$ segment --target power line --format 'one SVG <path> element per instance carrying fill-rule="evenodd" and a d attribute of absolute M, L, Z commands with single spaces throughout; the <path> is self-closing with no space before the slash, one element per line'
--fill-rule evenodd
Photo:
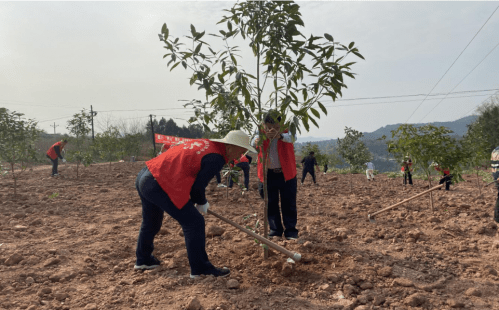
<path fill-rule="evenodd" d="M 467 48 L 472 42 L 478 34 L 483 28 L 494 14 L 499 8 L 499 5 L 492 13 L 486 21 L 474 36 L 471 40 L 462 51 L 454 61 L 444 74 L 433 87 L 428 94 L 416 108 L 409 117 L 406 121 L 405 124 L 410 119 L 419 108 L 426 99 L 428 96 L 436 87 L 449 71 L 460 57 Z"/>
<path fill-rule="evenodd" d="M 325 105 L 325 107 L 330 108 L 340 107 L 353 106 L 373 105 L 380 104 L 395 103 L 399 103 L 412 102 L 419 101 L 419 99 L 414 99 L 416 100 L 393 101 L 381 102 L 361 103 L 355 104 L 335 105 Z M 489 94 L 485 94 L 483 95 L 479 95 L 463 96 L 459 96 L 444 98 L 445 99 L 465 98 L 473 97 L 488 96 L 489 96 Z M 438 100 L 441 98 L 435 98 L 433 99 L 428 99 L 431 100 Z"/>
<path fill-rule="evenodd" d="M 499 43 L 498 43 L 473 69 L 451 90 L 447 95 L 431 109 L 419 122 L 423 122 L 421 121 L 432 112 L 447 96 L 449 94 L 463 82 L 479 65 L 496 49 L 499 45 Z"/>
<path fill-rule="evenodd" d="M 499 92 L 497 92 L 491 95 L 486 99 L 483 101 L 478 105 L 473 108 L 467 112 L 461 117 L 459 118 L 462 118 L 466 116 L 471 112 L 477 108 L 479 106 L 483 104 L 488 101 L 488 100 L 492 98 L 492 96 L 497 95 L 498 95 Z"/>
<path fill-rule="evenodd" d="M 429 94 L 431 95 L 424 94 L 420 94 L 402 95 L 392 96 L 372 97 L 353 98 L 347 99 L 339 99 L 334 102 L 345 101 L 363 100 L 380 99 L 385 99 L 394 98 L 407 97 L 428 96 L 441 96 L 447 94 L 445 93 L 437 93 L 435 94 Z M 495 91 L 499 90 L 499 89 L 487 89 L 483 90 L 473 90 L 454 92 L 450 94 L 469 93 L 478 92 Z M 331 101 L 333 100 L 329 100 L 327 101 Z"/>

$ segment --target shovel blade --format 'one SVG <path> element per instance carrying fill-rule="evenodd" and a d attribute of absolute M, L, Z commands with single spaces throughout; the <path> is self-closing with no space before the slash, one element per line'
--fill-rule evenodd
<path fill-rule="evenodd" d="M 371 224 L 372 223 L 376 223 L 374 216 L 371 216 L 369 213 L 368 218 Z"/>

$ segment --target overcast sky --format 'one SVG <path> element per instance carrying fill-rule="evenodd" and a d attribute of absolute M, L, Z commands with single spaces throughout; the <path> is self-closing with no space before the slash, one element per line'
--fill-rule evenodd
<path fill-rule="evenodd" d="M 162 57 L 166 50 L 158 39 L 162 24 L 167 23 L 173 36 L 188 35 L 191 22 L 198 31 L 218 32 L 216 24 L 223 16 L 222 10 L 230 8 L 235 2 L 0 2 L 0 106 L 38 120 L 41 128 L 52 134 L 54 121 L 57 133 L 66 133 L 66 120 L 83 108 L 90 109 L 90 105 L 99 112 L 96 121 L 124 119 L 146 121 L 149 114 L 167 118 L 174 117 L 181 126 L 192 115 L 190 110 L 182 109 L 183 100 L 204 97 L 195 87 L 189 87 L 188 74 L 181 66 L 171 72 Z M 497 7 L 497 2 L 320 2 L 299 1 L 305 26 L 301 31 L 306 35 L 330 33 L 338 41 L 344 44 L 354 41 L 366 60 L 359 60 L 351 69 L 357 75 L 355 80 L 347 79 L 343 99 L 348 99 L 423 94 L 428 94 Z M 348 126 L 364 132 L 370 132 L 388 124 L 455 120 L 472 113 L 474 108 L 490 96 L 493 92 L 451 94 L 439 104 L 441 97 L 431 96 L 416 110 L 426 96 L 328 102 L 328 115 L 319 121 L 320 129 L 313 127 L 304 136 L 335 138 L 342 137 L 344 127 Z M 494 49 L 499 43 L 499 9 L 487 23 L 431 94 L 476 90 L 499 89 L 499 48 Z M 243 59 L 249 65 L 253 63 L 247 43 L 241 45 Z M 106 110 L 140 110 L 128 112 L 105 112 Z M 216 45 L 213 37 L 205 37 L 208 42 Z"/>

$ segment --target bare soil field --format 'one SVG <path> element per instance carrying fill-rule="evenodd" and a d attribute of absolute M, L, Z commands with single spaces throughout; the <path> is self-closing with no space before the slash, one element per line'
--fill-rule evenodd
<path fill-rule="evenodd" d="M 206 215 L 207 235 L 207 253 L 215 266 L 231 268 L 231 277 L 190 279 L 184 240 L 179 225 L 167 215 L 155 243 L 155 255 L 163 262 L 160 268 L 144 272 L 134 272 L 136 239 L 141 221 L 141 204 L 134 185 L 137 173 L 144 167 L 144 162 L 94 165 L 81 170 L 81 177 L 76 179 L 75 165 L 59 165 L 60 178 L 51 178 L 49 166 L 26 172 L 19 180 L 18 197 L 13 197 L 12 180 L 7 178 L 0 179 L 0 309 L 203 309 L 207 310 L 250 309 L 359 309 L 499 309 L 499 286 L 498 267 L 499 241 L 496 236 L 497 227 L 492 218 L 494 202 L 497 194 L 492 186 L 486 189 L 484 199 L 473 201 L 478 194 L 475 178 L 465 176 L 469 181 L 451 186 L 451 191 L 435 191 L 435 212 L 430 211 L 428 196 L 419 198 L 388 212 L 378 215 L 375 223 L 369 223 L 367 215 L 428 189 L 423 180 L 416 180 L 413 187 L 404 188 L 401 178 L 389 179 L 384 175 L 377 176 L 375 182 L 367 182 L 365 175 L 353 175 L 353 192 L 349 185 L 350 175 L 322 174 L 318 176 L 319 186 L 313 186 L 310 176 L 298 190 L 298 226 L 301 238 L 292 241 L 278 240 L 278 244 L 303 255 L 303 260 L 294 264 L 287 262 L 284 255 L 272 251 L 268 260 L 263 260 L 263 250 L 251 237 L 210 215 Z M 251 191 L 243 195 L 237 188 L 227 191 L 213 183 L 208 190 L 208 199 L 212 210 L 244 226 L 254 227 L 257 220 L 262 221 L 263 203 L 256 190 L 256 167 L 251 167 Z"/>

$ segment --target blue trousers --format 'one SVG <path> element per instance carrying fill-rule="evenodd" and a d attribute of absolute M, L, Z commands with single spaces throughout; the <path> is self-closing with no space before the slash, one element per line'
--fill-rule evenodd
<path fill-rule="evenodd" d="M 269 169 L 267 176 L 268 204 L 268 218 L 270 231 L 269 236 L 280 236 L 284 233 L 285 237 L 298 237 L 298 230 L 296 229 L 297 219 L 297 208 L 296 204 L 297 188 L 297 181 L 296 177 L 290 180 L 285 181 L 283 173 L 276 173 Z M 264 198 L 263 183 L 259 182 L 259 192 L 262 198 Z M 281 206 L 279 209 L 279 195 L 281 200 Z M 281 211 L 282 213 L 282 222 L 281 219 Z"/>
<path fill-rule="evenodd" d="M 49 159 L 52 163 L 53 167 L 52 168 L 52 175 L 58 174 L 58 158 L 55 159 L 51 159 L 47 154 L 47 158 L 49 158 Z"/>
<path fill-rule="evenodd" d="M 191 269 L 191 274 L 197 275 L 215 267 L 210 262 L 207 255 L 205 247 L 205 224 L 204 217 L 200 214 L 190 200 L 182 209 L 178 209 L 171 201 L 169 197 L 163 190 L 151 174 L 146 166 L 139 173 L 136 180 L 136 187 L 142 203 L 142 222 L 138 238 L 136 253 L 137 261 L 145 260 L 151 256 L 154 249 L 154 239 L 162 225 L 164 211 L 173 218 L 181 225 L 184 235 L 187 250 L 188 258 Z"/>

